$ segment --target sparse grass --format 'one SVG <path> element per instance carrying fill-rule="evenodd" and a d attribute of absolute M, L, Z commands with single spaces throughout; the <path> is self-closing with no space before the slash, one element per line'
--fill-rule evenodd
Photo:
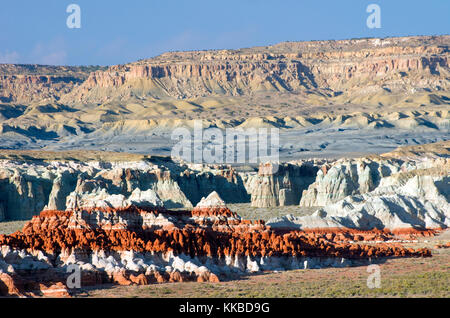
<path fill-rule="evenodd" d="M 0 222 L 0 234 L 11 234 L 19 230 L 21 230 L 27 221 L 7 221 L 5 222 Z"/>

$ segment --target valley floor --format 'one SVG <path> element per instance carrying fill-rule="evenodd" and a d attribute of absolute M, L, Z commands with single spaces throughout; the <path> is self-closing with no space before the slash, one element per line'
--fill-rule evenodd
<path fill-rule="evenodd" d="M 13 233 L 22 229 L 23 227 L 28 221 L 6 221 L 4 222 L 0 222 L 0 234 L 6 234 L 8 235 Z"/>

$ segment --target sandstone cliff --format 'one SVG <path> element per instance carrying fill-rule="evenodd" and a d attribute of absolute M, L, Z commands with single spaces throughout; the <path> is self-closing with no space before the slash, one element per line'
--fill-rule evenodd
<path fill-rule="evenodd" d="M 306 42 L 289 42 L 267 47 L 233 50 L 186 52 L 167 53 L 155 58 L 119 66 L 114 66 L 105 71 L 98 71 L 91 74 L 87 80 L 70 95 L 70 99 L 85 102 L 102 103 L 113 98 L 125 100 L 133 96 L 162 98 L 166 97 L 187 98 L 216 95 L 249 95 L 256 92 L 293 92 L 321 95 L 330 97 L 341 96 L 351 100 L 363 95 L 373 95 L 386 92 L 406 92 L 428 88 L 434 91 L 448 91 L 448 81 L 443 78 L 449 74 L 449 35 L 440 37 L 418 37 L 404 38 Z"/>
<path fill-rule="evenodd" d="M 70 92 L 75 86 L 84 82 L 88 77 L 90 72 L 103 68 L 97 67 L 78 67 L 31 65 L 16 65 L 2 64 L 0 67 L 0 102 L 7 103 L 28 104 L 42 100 L 58 100 L 60 96 Z"/>

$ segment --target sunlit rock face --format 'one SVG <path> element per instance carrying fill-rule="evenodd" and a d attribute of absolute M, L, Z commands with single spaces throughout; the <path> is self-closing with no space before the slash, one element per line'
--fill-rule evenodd
<path fill-rule="evenodd" d="M 376 190 L 364 194 L 347 196 L 343 199 L 319 209 L 310 216 L 300 217 L 288 216 L 269 220 L 267 224 L 273 227 L 295 228 L 299 229 L 314 228 L 350 228 L 367 230 L 378 229 L 389 229 L 394 232 L 400 230 L 429 229 L 446 228 L 450 226 L 450 217 L 449 176 L 439 176 L 417 175 L 406 180 L 402 180 L 386 186 L 380 185 Z"/>
<path fill-rule="evenodd" d="M 382 178 L 400 171 L 402 162 L 398 161 L 380 160 L 372 160 L 363 158 L 359 159 L 341 160 L 330 166 L 324 166 L 318 171 L 316 180 L 308 189 L 304 191 L 300 202 L 300 206 L 323 206 L 337 201 L 349 195 L 369 192 L 375 189 Z"/>
<path fill-rule="evenodd" d="M 321 206 L 326 206 L 336 202 L 350 195 L 355 195 L 369 193 L 383 186 L 389 182 L 400 182 L 408 177 L 408 172 L 412 175 L 417 171 L 428 169 L 440 170 L 439 175 L 448 175 L 450 170 L 448 157 L 436 158 L 430 158 L 425 156 L 421 159 L 370 157 L 366 157 L 351 159 L 341 159 L 329 164 L 322 165 L 318 171 L 316 179 L 302 194 L 300 202 L 300 206 L 308 207 Z M 433 171 L 427 172 L 425 170 L 424 174 L 435 174 Z"/>
<path fill-rule="evenodd" d="M 2 160 L 0 164 L 0 203 L 3 207 L 3 218 L 7 220 L 15 220 L 28 219 L 44 210 L 61 210 L 72 209 L 78 206 L 83 207 L 124 207 L 131 204 L 142 206 L 145 202 L 151 205 L 158 206 L 162 205 L 167 208 L 191 208 L 199 202 L 203 196 L 207 196 L 213 191 L 217 191 L 228 202 L 250 202 L 250 196 L 244 186 L 241 176 L 230 167 L 225 166 L 221 167 L 205 166 L 200 169 L 192 169 L 188 165 L 171 162 L 154 164 L 149 162 L 125 162 L 121 163 L 109 162 L 26 162 Z"/>
<path fill-rule="evenodd" d="M 307 189 L 310 184 L 314 182 L 318 168 L 314 162 L 307 162 L 295 164 L 261 164 L 257 175 L 251 175 L 246 177 L 246 186 L 247 190 L 251 195 L 251 205 L 254 207 L 271 207 L 293 205 L 298 205 L 303 191 Z"/>
<path fill-rule="evenodd" d="M 148 200 L 154 205 L 162 205 L 168 209 L 179 208 L 191 208 L 215 190 L 227 203 L 241 203 L 252 202 L 253 206 L 263 207 L 298 204 L 303 190 L 314 181 L 318 167 L 313 161 L 279 165 L 276 172 L 272 173 L 262 164 L 259 173 L 239 172 L 228 166 L 201 165 L 197 166 L 171 162 L 154 164 L 147 162 L 126 162 L 122 163 L 106 162 L 17 162 L 4 160 L 0 162 L 0 190 L 3 194 L 0 202 L 3 202 L 5 219 L 14 220 L 27 219 L 43 210 L 64 210 L 78 207 L 124 207 L 138 200 L 144 200 L 138 196 L 151 194 L 157 196 Z"/>

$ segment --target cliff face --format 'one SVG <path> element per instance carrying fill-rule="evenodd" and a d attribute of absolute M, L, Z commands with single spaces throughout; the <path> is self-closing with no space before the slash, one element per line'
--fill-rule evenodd
<path fill-rule="evenodd" d="M 125 207 L 135 201 L 160 202 L 166 208 L 192 208 L 210 193 L 215 192 L 227 203 L 250 203 L 254 207 L 272 207 L 294 205 L 306 207 L 326 206 L 350 196 L 360 195 L 372 192 L 379 188 L 401 183 L 416 173 L 426 175 L 449 175 L 447 143 L 440 143 L 442 150 L 432 154 L 419 151 L 415 150 L 416 158 L 411 154 L 408 159 L 397 159 L 400 149 L 384 157 L 372 156 L 354 159 L 328 160 L 305 160 L 279 164 L 261 164 L 257 172 L 238 172 L 230 166 L 218 165 L 204 165 L 177 163 L 170 160 L 163 160 L 127 162 L 97 162 L 93 161 L 84 163 L 69 161 L 65 162 L 57 161 L 50 162 L 0 161 L 0 219 L 13 220 L 28 219 L 43 210 L 64 210 L 80 206 L 96 207 L 95 200 L 102 202 L 100 206 Z"/>
<path fill-rule="evenodd" d="M 271 207 L 293 205 L 299 204 L 302 191 L 306 189 L 310 184 L 314 182 L 318 168 L 314 163 L 308 162 L 297 164 L 283 164 L 275 166 L 272 164 L 261 164 L 257 175 L 251 175 L 246 177 L 246 186 L 247 190 L 251 195 L 251 203 L 252 207 Z"/>
<path fill-rule="evenodd" d="M 0 101 L 6 103 L 11 102 L 27 104 L 35 100 L 48 99 L 52 100 L 57 99 L 59 95 L 70 92 L 75 85 L 81 83 L 82 79 L 73 77 L 42 75 L 7 75 L 5 76 L 0 76 L 0 93 L 1 91 Z"/>
<path fill-rule="evenodd" d="M 31 175 L 25 172 L 15 171 L 12 172 L 8 171 L 0 171 L 0 203 L 3 207 L 3 215 L 6 220 L 26 219 L 30 218 L 44 208 L 47 203 L 50 192 L 52 186 L 52 182 L 49 175 L 43 173 L 42 175 L 38 176 Z"/>
<path fill-rule="evenodd" d="M 28 104 L 42 100 L 58 100 L 61 95 L 68 93 L 76 86 L 84 82 L 90 72 L 101 68 L 97 67 L 77 67 L 30 65 L 16 65 L 0 64 L 0 102 L 9 103 Z"/>
<path fill-rule="evenodd" d="M 300 203 L 301 206 L 323 206 L 332 203 L 349 195 L 364 193 L 374 190 L 378 185 L 381 179 L 399 171 L 403 161 L 390 162 L 389 160 L 378 160 L 356 159 L 354 160 L 344 160 L 335 163 L 331 166 L 324 166 L 319 170 L 315 181 L 308 189 L 304 191 Z"/>
<path fill-rule="evenodd" d="M 28 103 L 44 99 L 62 100 L 66 103 L 102 103 L 114 100 L 128 101 L 137 98 L 173 98 L 182 99 L 209 96 L 248 96 L 260 92 L 272 93 L 279 92 L 327 97 L 341 96 L 341 99 L 352 100 L 355 95 L 385 93 L 410 93 L 414 91 L 444 91 L 448 89 L 450 36 L 428 37 L 424 36 L 383 39 L 368 39 L 333 41 L 287 42 L 271 46 L 232 50 L 181 52 L 168 53 L 149 59 L 123 65 L 115 65 L 108 68 L 92 67 L 60 67 L 29 65 L 0 65 L 0 98 L 1 102 Z"/>
<path fill-rule="evenodd" d="M 438 91 L 448 89 L 448 82 L 445 78 L 449 73 L 449 49 L 450 37 L 399 38 L 384 40 L 326 41 L 306 43 L 283 43 L 275 46 L 236 50 L 167 53 L 155 58 L 130 64 L 110 67 L 107 71 L 92 72 L 86 81 L 69 95 L 67 100 L 82 102 L 104 102 L 115 98 L 126 100 L 132 96 L 166 98 L 190 98 L 219 95 L 239 96 L 262 92 L 284 92 L 321 95 L 331 97 L 342 95 L 350 98 L 349 94 L 373 94 L 386 92 L 401 93 L 427 89 Z"/>
<path fill-rule="evenodd" d="M 306 207 L 325 206 L 332 204 L 343 199 L 348 196 L 365 194 L 376 190 L 383 185 L 402 184 L 402 178 L 406 180 L 415 174 L 429 174 L 448 175 L 450 172 L 449 159 L 445 158 L 411 160 L 388 158 L 358 158 L 354 159 L 342 159 L 332 163 L 323 165 L 318 172 L 314 183 L 310 184 L 308 188 L 303 191 L 300 202 L 300 206 Z"/>
<path fill-rule="evenodd" d="M 203 170 L 194 170 L 186 166 L 171 163 L 167 166 L 141 162 L 141 163 L 107 164 L 91 163 L 79 164 L 74 162 L 64 163 L 17 163 L 6 161 L 0 163 L 0 219 L 13 220 L 28 219 L 44 210 L 61 210 L 98 200 L 108 202 L 112 199 L 115 203 L 128 204 L 126 198 L 130 197 L 131 202 L 135 200 L 132 195 L 138 193 L 152 190 L 166 208 L 191 208 L 205 196 L 214 191 L 223 196 L 227 202 L 233 203 L 250 202 L 250 195 L 246 191 L 241 176 L 229 167 L 214 168 L 205 166 Z"/>

